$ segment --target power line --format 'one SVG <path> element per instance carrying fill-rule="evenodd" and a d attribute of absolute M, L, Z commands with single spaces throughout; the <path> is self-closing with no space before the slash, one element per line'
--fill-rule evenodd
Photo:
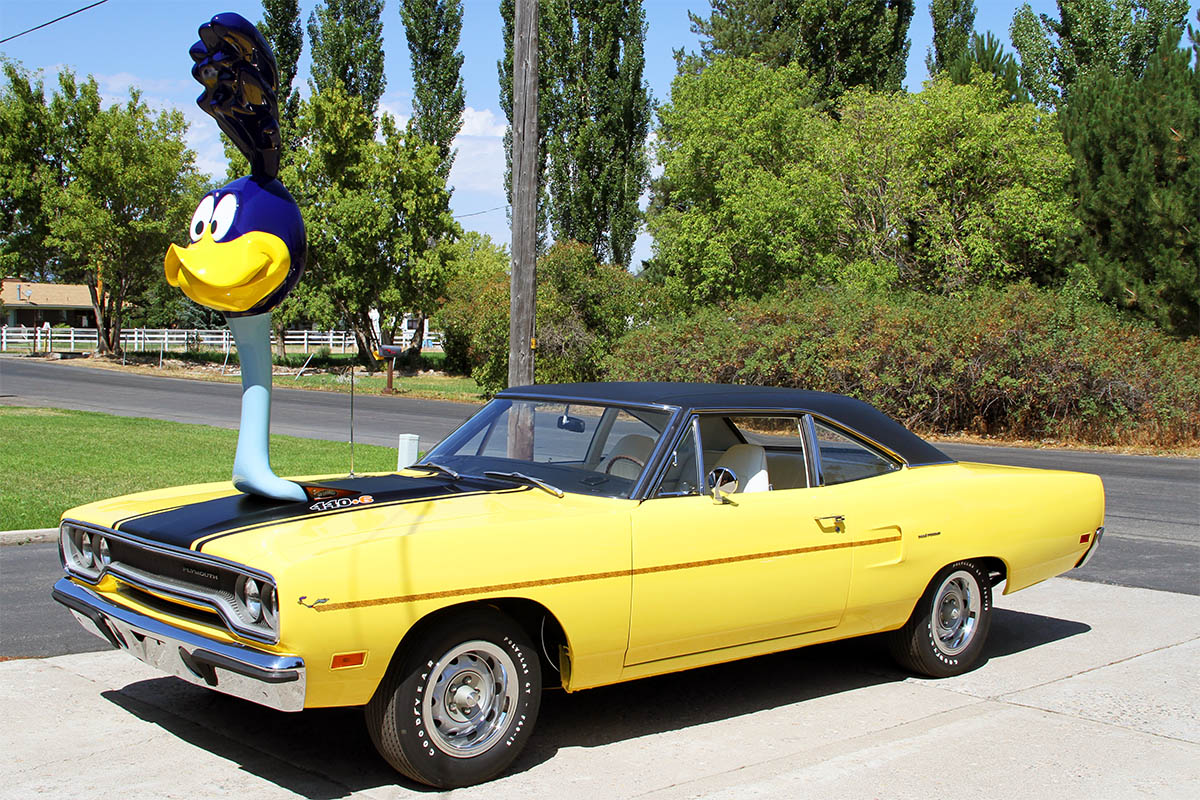
<path fill-rule="evenodd" d="M 105 3 L 109 0 L 99 0 L 99 1 L 34 27 L 0 40 L 0 44 L 2 44 L 65 19 Z"/>
<path fill-rule="evenodd" d="M 503 209 L 507 207 L 506 205 L 499 206 L 481 211 L 459 215 L 455 215 L 454 218 L 458 219 L 480 215 Z"/>

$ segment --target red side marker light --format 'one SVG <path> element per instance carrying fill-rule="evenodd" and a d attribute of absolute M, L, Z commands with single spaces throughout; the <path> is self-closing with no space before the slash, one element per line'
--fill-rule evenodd
<path fill-rule="evenodd" d="M 361 652 L 343 653 L 333 655 L 331 663 L 331 669 L 337 669 L 362 666 L 365 662 L 366 651 Z"/>
<path fill-rule="evenodd" d="M 1080 540 L 1080 544 L 1088 543 L 1090 538 L 1090 534 L 1086 534 L 1081 535 Z"/>

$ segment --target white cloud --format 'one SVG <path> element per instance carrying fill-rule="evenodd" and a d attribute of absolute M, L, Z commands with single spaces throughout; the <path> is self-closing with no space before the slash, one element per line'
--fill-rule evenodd
<path fill-rule="evenodd" d="M 479 110 L 469 107 L 464 110 L 462 129 L 454 141 L 454 146 L 458 151 L 451 172 L 449 182 L 455 189 L 485 196 L 503 203 L 507 198 L 504 189 L 504 159 L 503 138 L 505 130 L 505 121 L 490 109 Z"/>
<path fill-rule="evenodd" d="M 469 106 L 464 109 L 463 116 L 463 126 L 458 136 L 502 138 L 506 128 L 506 122 L 500 118 L 490 109 L 477 110 Z"/>

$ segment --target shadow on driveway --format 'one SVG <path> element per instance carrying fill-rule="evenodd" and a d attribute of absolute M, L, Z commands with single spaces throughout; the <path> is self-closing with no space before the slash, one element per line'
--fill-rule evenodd
<path fill-rule="evenodd" d="M 523 772 L 553 758 L 562 747 L 593 747 L 681 729 L 901 680 L 907 676 L 892 666 L 880 637 L 866 637 L 790 651 L 570 694 L 555 689 L 545 692 L 537 727 L 528 747 L 509 773 Z M 416 791 L 433 791 L 398 776 L 375 752 L 358 709 L 314 709 L 291 715 L 204 689 L 170 677 L 132 683 L 121 690 L 103 692 L 105 698 L 133 715 L 238 766 L 245 771 L 310 800 L 333 800 L 363 790 L 395 784 Z M 995 608 L 985 659 L 1000 658 L 1090 631 L 1085 623 Z"/>

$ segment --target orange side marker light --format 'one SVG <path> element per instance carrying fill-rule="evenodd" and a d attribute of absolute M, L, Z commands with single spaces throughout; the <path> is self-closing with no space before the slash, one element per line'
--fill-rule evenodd
<path fill-rule="evenodd" d="M 1080 538 L 1080 544 L 1088 543 L 1090 538 L 1090 534 L 1083 534 Z"/>
<path fill-rule="evenodd" d="M 334 654 L 331 663 L 331 669 L 341 669 L 361 666 L 365 663 L 366 651 Z"/>

